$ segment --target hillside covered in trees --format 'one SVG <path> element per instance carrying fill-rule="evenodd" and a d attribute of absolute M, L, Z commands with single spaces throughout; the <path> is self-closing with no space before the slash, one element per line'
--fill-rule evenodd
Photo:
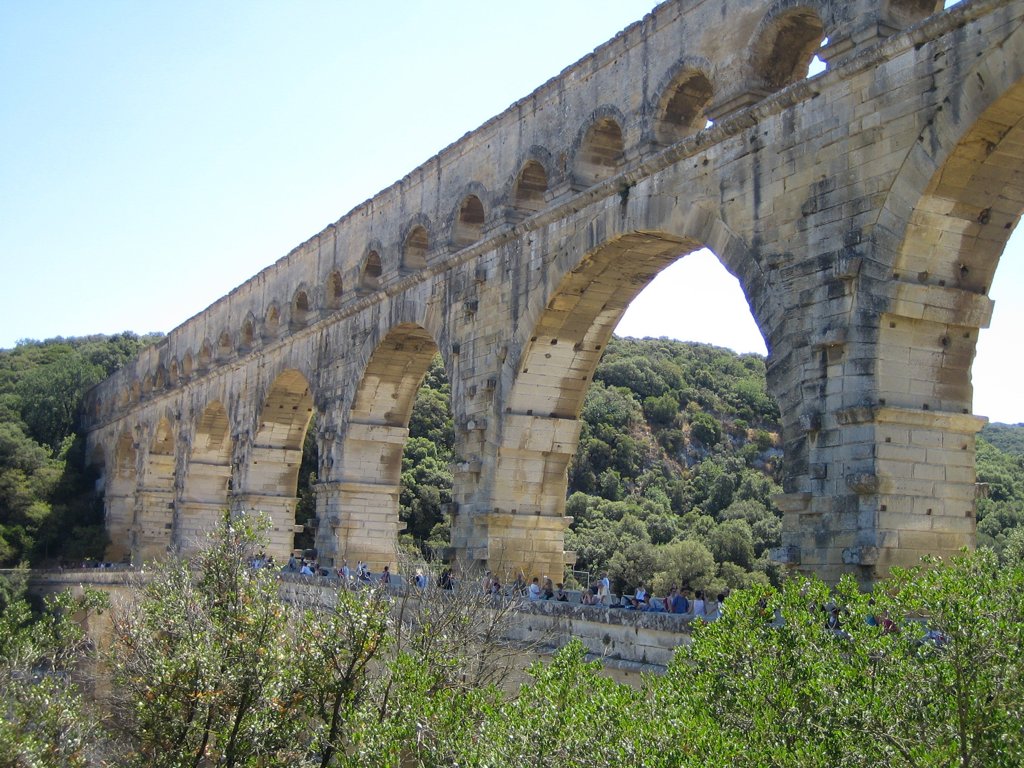
<path fill-rule="evenodd" d="M 0 350 L 0 567 L 8 567 L 26 561 L 35 564 L 61 558 L 101 557 L 106 543 L 101 502 L 93 495 L 94 477 L 84 469 L 84 443 L 77 431 L 83 393 L 118 369 L 156 338 L 125 333 L 117 335 L 51 339 L 44 342 L 26 341 L 11 350 Z"/>
<path fill-rule="evenodd" d="M 777 407 L 766 392 L 764 358 L 702 344 L 661 339 L 612 339 L 600 364 L 581 411 L 582 427 L 578 450 L 570 467 L 567 514 L 574 518 L 566 547 L 577 552 L 577 570 L 594 574 L 607 571 L 619 589 L 643 581 L 660 591 L 673 582 L 716 591 L 776 580 L 779 574 L 766 555 L 781 542 L 781 518 L 770 498 L 781 489 L 782 454 Z M 434 360 L 414 409 L 404 463 L 401 514 L 409 529 L 404 540 L 409 546 L 441 547 L 448 542 L 448 527 L 441 510 L 450 499 L 453 438 L 448 388 L 439 357 Z M 988 425 L 978 440 L 978 478 L 989 485 L 989 497 L 979 503 L 979 542 L 1001 552 L 1011 531 L 1024 524 L 1024 426 Z"/>
<path fill-rule="evenodd" d="M 607 571 L 620 587 L 644 581 L 660 589 L 671 581 L 714 590 L 777 578 L 765 554 L 781 540 L 780 518 L 770 499 L 779 489 L 782 458 L 777 409 L 765 389 L 764 359 L 706 345 L 660 339 L 614 339 L 609 345 L 584 403 L 579 448 L 569 470 L 568 514 L 574 518 L 566 547 L 577 552 L 577 570 L 593 574 Z M 158 338 L 126 334 L 22 342 L 13 350 L 0 350 L 0 567 L 102 556 L 105 543 L 101 502 L 93 495 L 94 477 L 84 469 L 83 443 L 78 434 L 78 414 L 84 392 Z M 403 462 L 400 514 L 407 526 L 403 545 L 430 554 L 448 544 L 449 521 L 444 512 L 451 498 L 454 440 L 449 385 L 438 357 L 425 377 L 415 405 Z M 1002 551 L 1013 529 L 1024 529 L 1024 426 L 988 425 L 978 439 L 978 478 L 988 485 L 988 497 L 979 502 L 979 543 Z M 316 449 L 310 429 L 300 476 L 299 521 L 315 514 Z M 312 546 L 311 534 L 296 545 Z"/>

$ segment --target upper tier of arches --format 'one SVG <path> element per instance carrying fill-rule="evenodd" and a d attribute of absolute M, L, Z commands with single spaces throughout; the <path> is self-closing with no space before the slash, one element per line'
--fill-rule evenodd
<path fill-rule="evenodd" d="M 693 27 L 685 19 L 707 11 L 672 0 L 532 94 L 460 141 L 174 331 L 166 339 L 144 369 L 137 368 L 115 400 L 96 401 L 93 417 L 101 420 L 121 409 L 203 375 L 215 367 L 256 352 L 339 312 L 354 311 L 375 293 L 445 263 L 454 253 L 475 248 L 495 234 L 593 187 L 616 179 L 635 164 L 697 136 L 713 124 L 805 78 L 814 56 L 836 60 L 848 51 L 856 24 L 895 32 L 942 8 L 931 0 L 891 0 L 857 9 L 827 0 L 784 0 L 747 4 L 725 23 L 738 49 L 726 51 L 714 33 L 686 37 L 672 32 Z M 561 100 L 561 88 L 585 91 L 579 99 L 592 99 L 589 111 L 576 106 L 567 116 L 545 106 Z M 511 150 L 496 146 L 496 132 L 507 122 L 517 122 L 522 138 Z M 657 54 L 641 64 L 635 62 L 644 38 L 649 39 Z M 365 232 L 365 218 L 386 217 L 382 232 Z M 617 76 L 619 65 L 644 71 L 642 78 Z"/>

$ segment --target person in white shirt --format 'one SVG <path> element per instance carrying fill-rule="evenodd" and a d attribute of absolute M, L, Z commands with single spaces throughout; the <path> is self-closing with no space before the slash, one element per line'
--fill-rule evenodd
<path fill-rule="evenodd" d="M 531 601 L 539 600 L 542 594 L 542 591 L 539 585 L 539 578 L 534 577 L 528 589 L 528 599 Z"/>
<path fill-rule="evenodd" d="M 637 588 L 633 599 L 632 600 L 632 604 L 635 609 L 640 609 L 644 607 L 648 600 L 648 594 L 642 582 Z"/>

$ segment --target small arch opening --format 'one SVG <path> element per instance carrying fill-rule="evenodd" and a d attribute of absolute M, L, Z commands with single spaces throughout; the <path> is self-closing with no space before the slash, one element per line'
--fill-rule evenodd
<path fill-rule="evenodd" d="M 367 255 L 360 279 L 360 289 L 367 292 L 376 291 L 381 287 L 382 267 L 380 255 L 375 249 Z"/>
<path fill-rule="evenodd" d="M 914 25 L 951 4 L 933 0 L 889 0 L 885 9 L 886 17 L 893 26 L 901 29 Z"/>
<path fill-rule="evenodd" d="M 545 207 L 548 188 L 548 177 L 543 165 L 536 161 L 530 160 L 523 167 L 516 182 L 513 195 L 513 204 L 519 210 L 530 213 L 537 213 Z"/>
<path fill-rule="evenodd" d="M 657 141 L 662 144 L 671 144 L 697 132 L 707 126 L 708 120 L 704 112 L 713 95 L 713 89 L 709 80 L 703 73 L 690 70 L 680 73 L 663 95 L 659 111 L 660 116 L 655 126 L 655 133 Z"/>
<path fill-rule="evenodd" d="M 275 337 L 278 333 L 280 329 L 280 310 L 276 304 L 272 304 L 267 311 L 264 323 L 264 330 L 266 335 L 271 338 Z"/>
<path fill-rule="evenodd" d="M 178 361 L 175 359 L 171 361 L 169 372 L 169 381 L 171 385 L 176 384 L 179 380 L 179 370 L 180 372 Z"/>
<path fill-rule="evenodd" d="M 212 346 L 208 340 L 205 339 L 200 350 L 198 361 L 198 366 L 200 370 L 205 371 L 210 367 L 213 356 Z"/>
<path fill-rule="evenodd" d="M 292 302 L 291 322 L 293 327 L 300 327 L 304 326 L 309 322 L 310 308 L 310 302 L 307 292 L 303 290 L 298 290 L 295 295 Z"/>
<path fill-rule="evenodd" d="M 424 269 L 427 265 L 427 254 L 429 247 L 429 238 L 426 229 L 421 226 L 415 226 L 407 237 L 404 245 L 402 268 L 409 270 Z"/>
<path fill-rule="evenodd" d="M 326 302 L 329 309 L 336 309 L 340 307 L 343 299 L 343 287 L 342 278 L 340 272 L 336 270 L 331 272 L 327 279 L 326 290 Z"/>
<path fill-rule="evenodd" d="M 481 238 L 485 217 L 483 205 L 479 198 L 475 195 L 468 195 L 462 202 L 454 228 L 453 241 L 456 247 L 461 248 L 476 242 Z"/>
<path fill-rule="evenodd" d="M 188 378 L 192 375 L 194 367 L 194 363 L 191 351 L 185 353 L 182 363 L 182 374 L 184 378 Z"/>
<path fill-rule="evenodd" d="M 614 175 L 624 160 L 624 141 L 622 131 L 618 123 L 613 118 L 602 118 L 594 123 L 588 130 L 578 152 L 575 167 L 576 180 L 586 185 L 595 184 Z"/>
<path fill-rule="evenodd" d="M 802 7 L 783 15 L 769 28 L 756 48 L 761 49 L 761 54 L 755 57 L 755 72 L 759 73 L 765 87 L 771 91 L 777 91 L 806 77 L 825 37 L 823 22 L 815 12 Z"/>
<path fill-rule="evenodd" d="M 247 318 L 243 324 L 240 336 L 240 348 L 243 350 L 250 350 L 254 345 L 255 334 L 253 321 Z"/>
<path fill-rule="evenodd" d="M 218 338 L 217 347 L 217 357 L 222 360 L 230 357 L 234 350 L 231 335 L 228 331 L 223 331 Z"/>

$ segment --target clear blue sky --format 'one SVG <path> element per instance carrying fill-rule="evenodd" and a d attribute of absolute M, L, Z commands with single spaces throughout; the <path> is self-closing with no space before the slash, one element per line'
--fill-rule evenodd
<path fill-rule="evenodd" d="M 179 2 L 0 0 L 0 349 L 23 339 L 130 331 L 169 331 L 333 221 L 551 77 L 651 9 L 656 0 L 525 0 L 504 6 L 458 0 L 375 3 L 310 0 Z M 736 284 L 711 257 L 690 256 L 662 274 L 632 306 L 620 329 L 622 333 L 695 339 L 747 351 L 765 351 Z M 1024 281 L 1024 242 L 1005 255 L 991 293 L 998 303 L 992 330 L 983 334 L 975 367 L 976 411 L 1000 421 L 1024 421 L 1013 389 L 1018 371 L 997 365 L 1021 359 L 1012 337 L 1024 324 L 1024 315 L 1009 297 Z"/>

